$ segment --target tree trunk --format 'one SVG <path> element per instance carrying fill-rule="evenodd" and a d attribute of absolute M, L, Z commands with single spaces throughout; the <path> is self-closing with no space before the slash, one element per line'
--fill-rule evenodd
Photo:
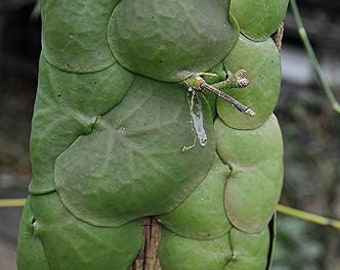
<path fill-rule="evenodd" d="M 157 250 L 160 239 L 161 233 L 161 226 L 153 216 L 144 218 L 142 223 L 144 234 L 144 244 L 138 256 L 132 265 L 129 270 L 161 270 L 160 262 L 157 254 Z"/>

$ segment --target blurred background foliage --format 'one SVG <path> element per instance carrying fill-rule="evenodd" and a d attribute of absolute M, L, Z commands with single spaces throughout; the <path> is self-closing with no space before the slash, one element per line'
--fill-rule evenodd
<path fill-rule="evenodd" d="M 281 203 L 317 214 L 340 219 L 340 213 L 340 120 L 340 115 L 334 112 L 322 89 L 318 85 L 309 60 L 298 36 L 294 19 L 290 11 L 285 18 L 285 36 L 283 42 L 282 60 L 283 64 L 283 81 L 281 95 L 276 111 L 281 124 L 285 145 L 285 180 Z M 340 269 L 340 232 L 334 229 L 315 225 L 310 223 L 279 215 L 278 224 L 278 237 L 274 270 L 311 269 L 318 269 L 333 270 Z M 310 1 L 298 1 L 303 21 L 323 70 L 338 100 L 340 99 L 340 57 L 338 53 L 340 48 L 340 21 L 338 15 L 340 11 L 340 3 L 332 1 Z"/>
<path fill-rule="evenodd" d="M 285 183 L 281 203 L 318 214 L 340 219 L 340 116 L 334 112 L 324 93 L 318 85 L 308 58 L 299 39 L 293 15 L 289 11 L 285 20 L 285 32 L 282 55 L 283 65 L 283 79 L 281 95 L 276 111 L 281 124 L 285 145 Z M 36 0 L 0 0 L 0 186 L 0 198 L 13 198 L 26 196 L 26 191 L 31 175 L 29 160 L 29 141 L 30 125 L 37 82 L 38 60 L 40 49 L 40 35 L 41 27 L 39 17 L 31 17 Z M 278 214 L 278 237 L 276 253 L 273 270 L 309 269 L 336 270 L 340 269 L 340 232 L 333 229 L 316 225 Z M 333 1 L 306 0 L 298 2 L 306 29 L 329 82 L 336 96 L 340 99 L 340 19 L 340 2 Z M 22 208 L 1 208 L 0 213 L 0 270 L 15 270 L 15 249 L 18 224 Z"/>

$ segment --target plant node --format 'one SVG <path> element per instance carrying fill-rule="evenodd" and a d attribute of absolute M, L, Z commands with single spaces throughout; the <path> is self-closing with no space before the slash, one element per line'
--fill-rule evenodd
<path fill-rule="evenodd" d="M 241 69 L 233 74 L 230 73 L 227 79 L 221 82 L 217 83 L 213 85 L 208 84 L 201 76 L 217 76 L 216 74 L 210 73 L 198 73 L 194 75 L 189 78 L 184 82 L 190 92 L 193 89 L 197 91 L 202 92 L 206 91 L 214 94 L 226 101 L 230 103 L 237 109 L 241 112 L 248 115 L 253 117 L 256 113 L 250 108 L 226 93 L 219 89 L 242 88 L 244 88 L 248 86 L 250 82 L 246 77 L 246 69 Z"/>

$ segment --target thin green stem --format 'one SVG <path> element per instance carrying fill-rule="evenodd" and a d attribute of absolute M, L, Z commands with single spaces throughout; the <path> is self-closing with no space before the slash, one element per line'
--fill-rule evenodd
<path fill-rule="evenodd" d="M 321 67 L 317 59 L 314 51 L 312 47 L 305 29 L 303 25 L 299 10 L 296 3 L 296 0 L 290 0 L 291 7 L 293 12 L 296 23 L 298 27 L 298 32 L 308 54 L 313 67 L 317 78 L 321 86 L 325 92 L 334 109 L 337 113 L 340 113 L 340 105 L 333 93 L 327 81 L 326 80 Z"/>
<path fill-rule="evenodd" d="M 328 218 L 300 210 L 282 205 L 278 205 L 277 208 L 277 212 L 283 214 L 297 218 L 305 221 L 314 223 L 320 225 L 333 227 L 334 228 L 340 230 L 340 221 Z"/>
<path fill-rule="evenodd" d="M 21 198 L 17 198 L 19 199 L 0 199 L 0 208 L 7 207 L 20 207 L 24 206 L 26 200 Z"/>

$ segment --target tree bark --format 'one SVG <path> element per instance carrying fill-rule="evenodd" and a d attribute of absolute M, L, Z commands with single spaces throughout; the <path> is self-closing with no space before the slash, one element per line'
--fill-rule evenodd
<path fill-rule="evenodd" d="M 157 255 L 157 250 L 160 239 L 161 233 L 161 225 L 157 222 L 155 218 L 151 217 L 144 218 L 142 223 L 144 234 L 144 244 L 138 256 L 132 265 L 129 270 L 161 270 L 160 261 Z"/>

